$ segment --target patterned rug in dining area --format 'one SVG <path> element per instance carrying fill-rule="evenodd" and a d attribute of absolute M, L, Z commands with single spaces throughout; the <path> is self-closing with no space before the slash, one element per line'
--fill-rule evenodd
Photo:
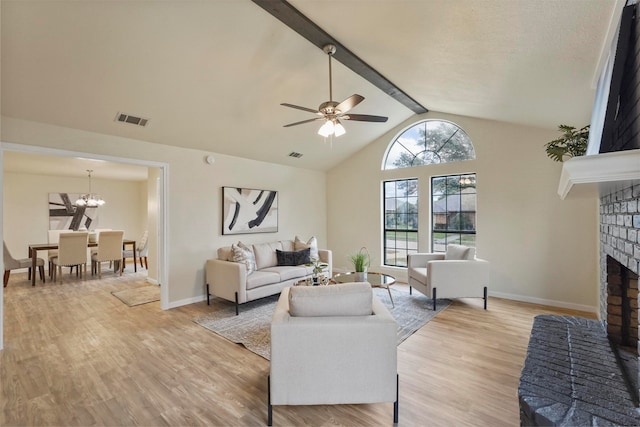
<path fill-rule="evenodd" d="M 240 314 L 235 316 L 235 307 L 232 303 L 221 309 L 193 319 L 194 322 L 215 333 L 237 344 L 241 344 L 251 351 L 269 360 L 270 356 L 270 323 L 279 294 L 261 299 L 249 302 L 240 306 Z M 398 345 L 427 323 L 450 304 L 450 300 L 442 299 L 437 299 L 436 311 L 432 310 L 432 300 L 416 291 L 411 296 L 406 287 L 391 287 L 395 307 L 391 306 L 389 295 L 385 289 L 374 288 L 374 292 L 387 307 L 398 323 Z"/>
<path fill-rule="evenodd" d="M 144 304 L 161 300 L 160 299 L 160 287 L 156 285 L 147 285 L 139 287 L 111 292 L 117 298 L 130 307 Z"/>

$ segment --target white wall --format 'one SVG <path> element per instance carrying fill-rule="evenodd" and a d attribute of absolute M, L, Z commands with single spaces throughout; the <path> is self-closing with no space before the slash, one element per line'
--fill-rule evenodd
<path fill-rule="evenodd" d="M 27 258 L 27 246 L 31 243 L 46 243 L 48 238 L 49 220 L 48 203 L 49 193 L 65 192 L 82 193 L 87 191 L 88 178 L 78 178 L 8 172 L 4 172 L 3 210 L 3 237 L 14 257 Z M 125 238 L 138 239 L 146 223 L 143 218 L 146 214 L 146 200 L 141 200 L 141 195 L 146 193 L 146 181 L 105 180 L 92 178 L 92 185 L 94 192 L 99 193 L 107 203 L 98 209 L 98 224 L 92 224 L 90 228 L 108 228 L 125 230 Z"/>
<path fill-rule="evenodd" d="M 431 176 L 472 172 L 477 172 L 477 256 L 491 261 L 490 295 L 594 311 L 597 306 L 597 255 L 598 209 L 597 198 L 560 200 L 557 190 L 562 165 L 546 157 L 543 144 L 557 137 L 557 132 L 541 129 L 438 113 L 429 113 L 411 119 L 380 138 L 329 172 L 327 180 L 329 245 L 334 251 L 334 268 L 351 269 L 347 256 L 365 245 L 373 257 L 372 269 L 395 275 L 399 280 L 406 281 L 406 269 L 382 268 L 382 217 L 381 182 L 389 179 L 415 177 L 419 179 L 420 203 L 420 223 L 419 250 L 429 252 L 429 188 Z M 406 127 L 424 118 L 438 118 L 454 122 L 465 130 L 473 142 L 476 152 L 476 160 L 382 172 L 381 166 L 387 145 Z"/>
<path fill-rule="evenodd" d="M 264 242 L 281 239 L 292 239 L 296 234 L 305 239 L 317 235 L 320 247 L 326 247 L 325 174 L 318 172 L 215 154 L 215 163 L 211 166 L 204 161 L 205 156 L 212 153 L 150 143 L 138 140 L 116 137 L 4 117 L 2 121 L 2 142 L 46 147 L 102 155 L 146 160 L 168 164 L 167 238 L 168 264 L 168 291 L 168 305 L 173 306 L 202 300 L 205 290 L 204 265 L 206 260 L 215 256 L 217 247 L 228 245 L 241 239 L 247 242 Z M 221 186 L 233 186 L 279 190 L 279 232 L 234 236 L 221 236 Z"/>

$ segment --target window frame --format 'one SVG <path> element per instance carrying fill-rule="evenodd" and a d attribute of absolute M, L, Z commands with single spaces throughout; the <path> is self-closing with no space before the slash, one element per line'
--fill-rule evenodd
<path fill-rule="evenodd" d="M 420 166 L 424 166 L 473 160 L 476 159 L 475 148 L 471 139 L 464 129 L 457 124 L 448 120 L 436 119 L 426 119 L 417 122 L 407 127 L 397 134 L 388 146 L 383 159 L 382 166 L 382 170 L 391 170 L 408 168 Z M 447 137 L 445 141 L 438 141 L 439 146 L 437 150 L 427 150 L 427 142 L 429 138 L 429 123 L 441 123 L 455 128 L 455 131 Z M 464 148 L 468 153 L 468 157 L 463 159 L 442 158 L 441 151 L 458 132 L 462 135 L 465 143 Z M 400 147 L 399 149 L 409 158 L 411 158 L 410 163 L 404 166 L 397 166 L 389 167 L 389 157 L 396 147 Z M 416 129 L 418 133 L 421 131 L 420 126 L 424 126 L 424 139 L 418 142 L 415 147 L 425 148 L 420 150 L 413 148 L 401 140 L 404 136 Z M 430 157 L 433 159 L 437 158 L 437 161 L 424 161 L 424 159 Z M 421 160 L 416 163 L 417 159 Z"/>
<path fill-rule="evenodd" d="M 430 176 L 430 244 L 431 252 L 438 253 L 446 252 L 446 249 L 449 243 L 447 235 L 458 235 L 460 242 L 457 244 L 464 244 L 467 246 L 476 247 L 477 225 L 477 172 L 470 172 L 468 173 L 458 173 L 443 175 L 434 175 Z M 464 193 L 462 187 L 458 192 L 449 193 L 446 191 L 448 187 L 445 183 L 445 192 L 436 194 L 434 191 L 434 180 L 443 179 L 457 178 L 459 182 L 465 177 L 472 180 L 473 186 L 469 183 L 466 188 L 474 188 L 473 193 Z M 473 217 L 470 221 L 474 227 L 470 230 L 464 229 L 460 226 L 456 229 L 449 229 L 450 214 L 458 213 L 459 219 L 461 223 L 465 213 L 473 212 Z M 442 211 L 436 212 L 434 206 L 435 198 L 440 195 L 444 196 L 441 200 L 445 200 L 446 206 L 444 213 L 446 219 L 445 228 L 437 228 L 443 221 L 436 221 L 436 215 Z M 473 211 L 464 211 L 462 200 L 465 194 L 469 195 L 473 194 L 475 201 Z M 459 210 L 448 210 L 448 199 L 455 196 L 459 196 Z M 445 233 L 444 249 L 442 251 L 436 244 L 436 235 Z M 473 241 L 464 241 L 464 236 L 473 236 Z"/>
<path fill-rule="evenodd" d="M 400 178 L 387 180 L 383 180 L 382 184 L 383 212 L 382 224 L 383 238 L 383 267 L 407 267 L 407 254 L 412 253 L 418 253 L 419 243 L 419 179 L 415 177 L 413 178 Z M 392 196 L 387 193 L 387 184 L 392 183 L 396 183 L 405 181 L 408 189 L 410 185 L 415 185 L 415 192 L 406 191 L 405 196 L 398 196 L 396 190 Z M 388 215 L 394 215 L 396 220 L 399 214 L 407 216 L 406 221 L 406 227 L 402 228 L 398 228 L 398 224 L 395 220 L 395 228 L 388 228 Z M 388 256 L 391 250 L 396 254 L 399 250 L 404 256 L 399 263 L 397 255 L 394 259 L 395 263 L 389 263 L 390 259 Z M 406 203 L 407 209 L 405 213 L 398 213 L 397 209 L 398 205 L 397 200 L 401 200 Z M 388 246 L 388 237 L 389 233 L 395 233 L 394 240 L 396 244 L 392 247 Z M 393 212 L 387 209 L 388 207 L 387 202 L 392 199 L 396 202 Z M 398 242 L 398 233 L 405 235 L 401 242 L 404 242 L 404 247 L 399 247 Z M 409 212 L 409 206 L 415 206 L 415 212 Z M 415 199 L 415 205 L 410 204 L 410 199 Z M 409 239 L 409 233 L 413 234 L 414 238 Z M 415 228 L 410 227 L 411 223 L 415 224 Z M 413 216 L 410 220 L 409 215 Z"/>

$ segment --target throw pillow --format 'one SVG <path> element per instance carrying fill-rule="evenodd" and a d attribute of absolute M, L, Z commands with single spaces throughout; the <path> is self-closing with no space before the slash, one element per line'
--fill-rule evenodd
<path fill-rule="evenodd" d="M 473 259 L 475 253 L 474 248 L 469 247 L 460 245 L 452 244 L 447 245 L 447 250 L 445 256 L 445 260 L 466 260 Z"/>
<path fill-rule="evenodd" d="M 255 271 L 256 267 L 255 260 L 253 253 L 250 249 L 240 242 L 238 242 L 238 245 L 232 244 L 231 248 L 233 255 L 232 261 L 245 264 L 246 268 L 247 274 L 248 275 Z"/>
<path fill-rule="evenodd" d="M 319 259 L 317 239 L 315 236 L 312 236 L 306 243 L 297 236 L 295 236 L 294 244 L 294 248 L 296 251 L 308 248 L 310 249 L 310 259 Z"/>
<path fill-rule="evenodd" d="M 296 286 L 289 288 L 289 312 L 292 317 L 313 317 L 336 316 L 368 316 L 372 314 L 373 295 L 371 285 L 363 282 L 321 286 Z"/>
<path fill-rule="evenodd" d="M 276 250 L 276 254 L 278 262 L 278 266 L 296 266 L 309 263 L 310 261 L 310 248 L 298 251 L 286 251 Z"/>

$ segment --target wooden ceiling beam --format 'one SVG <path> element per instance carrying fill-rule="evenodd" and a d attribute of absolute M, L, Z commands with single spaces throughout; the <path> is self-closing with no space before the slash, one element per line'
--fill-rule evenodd
<path fill-rule="evenodd" d="M 428 109 L 422 105 L 365 62 L 325 31 L 304 15 L 285 0 L 251 0 L 256 4 L 272 15 L 316 46 L 321 49 L 328 44 L 334 44 L 337 50 L 333 57 L 344 65 L 417 114 L 427 113 Z"/>

